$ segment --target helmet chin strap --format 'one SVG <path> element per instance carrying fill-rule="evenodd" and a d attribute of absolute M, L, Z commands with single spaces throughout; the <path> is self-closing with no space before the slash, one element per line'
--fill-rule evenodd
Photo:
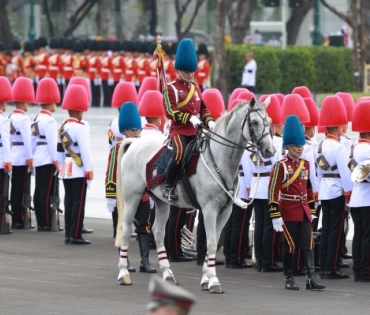
<path fill-rule="evenodd" d="M 182 70 L 179 70 L 177 71 L 179 76 L 181 80 L 187 83 L 191 83 L 193 79 L 194 78 L 190 79 L 186 79 L 183 75 L 181 71 Z"/>
<path fill-rule="evenodd" d="M 290 150 L 288 152 L 288 154 L 293 155 L 292 157 L 298 159 L 302 156 L 300 155 L 299 155 L 296 153 L 295 153 L 293 149 L 291 149 L 291 148 L 288 144 L 287 146 L 289 148 L 290 148 Z"/>

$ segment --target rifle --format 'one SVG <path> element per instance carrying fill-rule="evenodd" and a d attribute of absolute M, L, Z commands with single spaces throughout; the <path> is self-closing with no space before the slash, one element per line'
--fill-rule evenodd
<path fill-rule="evenodd" d="M 7 225 L 6 214 L 13 215 L 13 213 L 9 208 L 10 201 L 9 200 L 9 179 L 10 181 L 9 174 L 5 171 L 4 178 L 4 187 L 3 196 L 1 196 L 1 211 L 2 219 L 1 223 L 0 234 L 6 234 L 10 233 Z"/>
<path fill-rule="evenodd" d="M 30 210 L 34 211 L 34 209 L 31 205 L 31 197 L 30 193 L 31 187 L 31 171 L 28 171 L 27 176 L 26 186 L 26 190 L 23 196 L 22 201 L 22 205 L 24 208 L 24 215 L 23 228 L 26 229 L 30 229 L 31 227 L 31 219 Z"/>
<path fill-rule="evenodd" d="M 50 204 L 51 210 L 51 231 L 59 231 L 59 218 L 57 218 L 57 214 L 62 214 L 63 212 L 60 208 L 59 187 L 59 183 L 58 172 L 54 177 L 53 189 L 52 194 L 50 201 L 51 205 Z"/>

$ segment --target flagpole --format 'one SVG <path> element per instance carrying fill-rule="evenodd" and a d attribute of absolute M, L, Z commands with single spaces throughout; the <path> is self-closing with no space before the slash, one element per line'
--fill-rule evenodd
<path fill-rule="evenodd" d="M 164 55 L 166 54 L 163 49 L 161 45 L 161 40 L 160 35 L 157 35 L 156 40 L 157 45 L 154 54 L 157 58 L 157 86 L 158 90 L 162 93 L 164 88 L 167 84 L 166 79 L 166 75 L 164 67 Z"/>

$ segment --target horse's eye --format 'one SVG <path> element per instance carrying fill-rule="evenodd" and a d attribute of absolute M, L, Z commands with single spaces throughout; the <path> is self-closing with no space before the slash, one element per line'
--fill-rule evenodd
<path fill-rule="evenodd" d="M 253 120 L 252 123 L 253 126 L 258 126 L 258 122 L 255 120 Z"/>

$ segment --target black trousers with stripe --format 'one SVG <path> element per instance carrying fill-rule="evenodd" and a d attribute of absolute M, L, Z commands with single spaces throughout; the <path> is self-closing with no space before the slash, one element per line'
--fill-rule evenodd
<path fill-rule="evenodd" d="M 54 182 L 55 177 L 54 176 L 55 168 L 53 164 L 46 164 L 48 165 L 39 166 L 35 168 L 35 188 L 33 197 L 33 201 L 37 223 L 38 227 L 51 227 L 51 216 L 50 199 L 53 192 L 53 188 Z"/>
<path fill-rule="evenodd" d="M 4 182 L 5 177 L 5 173 L 4 169 L 0 169 L 0 201 L 3 198 L 5 185 L 5 180 Z M 2 223 L 2 215 L 0 212 L 0 227 Z"/>
<path fill-rule="evenodd" d="M 24 208 L 22 205 L 23 196 L 25 192 L 26 188 L 28 166 L 13 166 L 11 184 L 11 209 L 14 213 L 12 217 L 12 226 L 14 229 L 15 224 L 19 224 L 23 225 L 24 217 Z"/>
<path fill-rule="evenodd" d="M 150 211 L 151 213 L 150 205 L 150 201 L 143 201 L 141 200 L 138 206 L 137 211 L 134 218 L 135 232 L 139 234 L 151 234 Z"/>
<path fill-rule="evenodd" d="M 246 249 L 249 245 L 249 236 L 248 238 L 250 219 L 252 214 L 253 208 L 252 204 L 246 209 L 242 209 L 242 208 L 234 204 L 231 215 L 228 221 L 225 226 L 224 231 L 224 249 L 225 263 L 233 265 L 240 265 L 244 262 Z"/>
<path fill-rule="evenodd" d="M 341 234 L 343 233 L 343 229 L 345 212 L 345 198 L 343 195 L 336 198 L 328 200 L 321 200 L 322 210 L 322 232 L 320 240 L 321 245 L 320 264 L 320 270 L 330 272 L 338 269 L 338 265 L 340 256 L 341 242 Z"/>
<path fill-rule="evenodd" d="M 65 192 L 64 206 L 65 208 L 65 237 L 81 238 L 81 230 L 83 225 L 83 221 L 85 209 L 86 192 L 87 186 L 86 178 L 72 178 L 70 179 L 63 179 L 63 181 Z"/>
<path fill-rule="evenodd" d="M 166 249 L 168 256 L 169 257 L 179 256 L 183 254 L 181 247 L 181 228 L 185 225 L 186 221 L 186 213 L 188 209 L 181 208 L 171 205 L 170 210 L 169 218 L 166 225 L 166 235 L 165 239 Z"/>
<path fill-rule="evenodd" d="M 178 164 L 181 162 L 181 161 L 185 151 L 185 149 L 188 144 L 194 137 L 195 136 L 186 136 L 178 134 L 179 135 L 174 136 L 172 140 L 173 154 L 173 158 L 177 165 Z"/>

